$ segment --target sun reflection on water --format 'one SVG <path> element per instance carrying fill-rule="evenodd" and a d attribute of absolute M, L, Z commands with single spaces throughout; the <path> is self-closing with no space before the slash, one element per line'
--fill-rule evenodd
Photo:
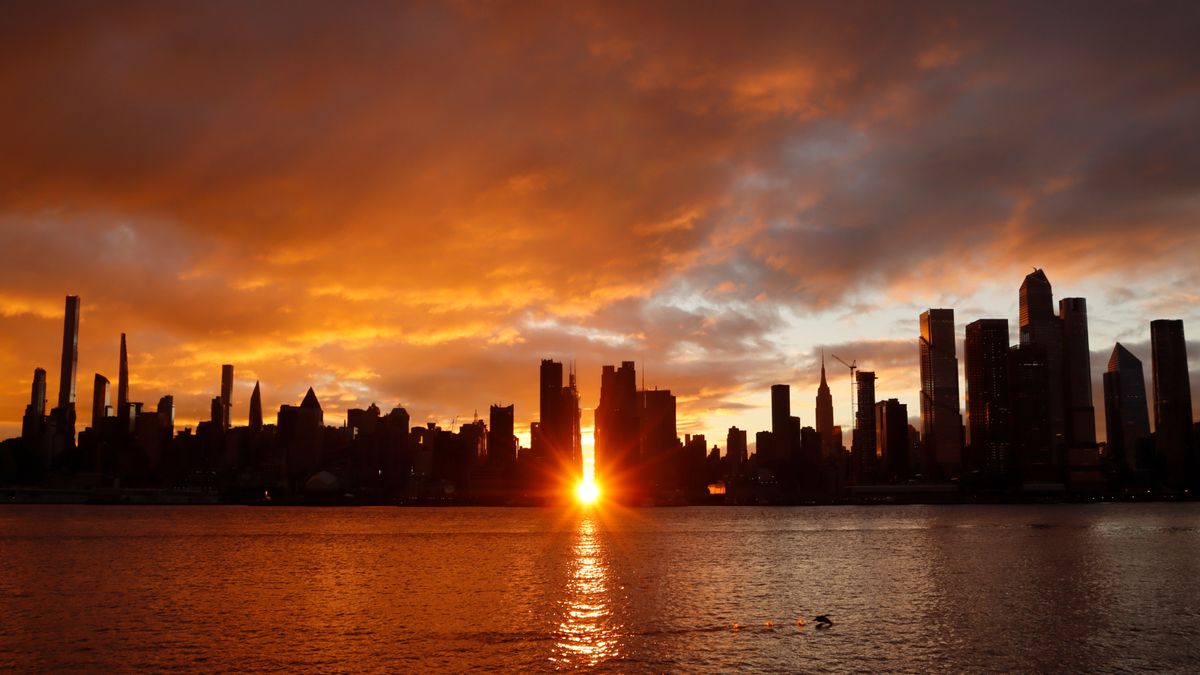
<path fill-rule="evenodd" d="M 597 524 L 594 515 L 584 514 L 580 520 L 572 553 L 570 576 L 563 603 L 564 611 L 562 620 L 558 628 L 555 654 L 551 660 L 564 666 L 594 666 L 619 655 L 617 626 L 612 623 L 611 592 L 604 547 L 597 534 Z"/>

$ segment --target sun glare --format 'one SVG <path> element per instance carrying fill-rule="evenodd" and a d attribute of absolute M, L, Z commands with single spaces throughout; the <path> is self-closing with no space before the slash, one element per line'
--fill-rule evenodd
<path fill-rule="evenodd" d="M 595 503 L 598 499 L 600 495 L 600 487 L 591 479 L 585 478 L 579 482 L 576 488 L 576 497 L 581 504 L 588 505 Z"/>

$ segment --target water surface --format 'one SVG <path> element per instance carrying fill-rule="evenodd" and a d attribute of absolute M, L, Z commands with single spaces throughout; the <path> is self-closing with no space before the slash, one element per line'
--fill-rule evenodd
<path fill-rule="evenodd" d="M 393 671 L 478 669 L 509 672 L 585 668 L 616 671 L 1194 671 L 1200 656 L 1200 504 L 620 509 L 336 508 L 0 506 L 0 670 Z M 811 619 L 822 612 L 835 619 L 833 629 L 817 630 Z"/>

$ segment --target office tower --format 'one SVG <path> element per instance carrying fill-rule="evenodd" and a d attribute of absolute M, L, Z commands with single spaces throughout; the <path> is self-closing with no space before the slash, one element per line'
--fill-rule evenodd
<path fill-rule="evenodd" d="M 930 309 L 920 315 L 920 337 L 919 341 L 921 388 L 920 403 L 926 460 L 931 463 L 930 469 L 946 477 L 959 473 L 962 460 L 962 420 L 959 405 L 958 376 L 953 309 Z"/>
<path fill-rule="evenodd" d="M 223 420 L 225 412 L 222 397 L 216 396 L 211 399 L 210 406 L 210 422 L 213 428 L 219 430 L 224 430 Z"/>
<path fill-rule="evenodd" d="M 747 443 L 747 432 L 735 426 L 731 426 L 728 431 L 727 436 L 726 455 L 730 472 L 735 474 L 744 465 L 748 458 L 747 454 L 748 450 Z"/>
<path fill-rule="evenodd" d="M 261 430 L 263 426 L 263 417 L 261 395 L 259 383 L 257 379 L 250 399 L 248 425 L 251 430 L 256 431 Z"/>
<path fill-rule="evenodd" d="M 1065 440 L 1069 447 L 1076 448 L 1094 447 L 1096 443 L 1096 423 L 1092 392 L 1091 371 L 1086 302 L 1085 298 L 1065 298 L 1060 301 L 1059 312 L 1063 335 L 1063 375 L 1065 426 Z"/>
<path fill-rule="evenodd" d="M 120 339 L 119 366 L 117 396 L 117 416 L 119 420 L 119 426 L 122 434 L 128 433 L 131 428 L 128 405 L 129 399 L 129 377 L 126 335 L 122 332 Z"/>
<path fill-rule="evenodd" d="M 1008 376 L 1012 417 L 1011 437 L 1015 458 L 1014 464 L 1025 482 L 1041 482 L 1056 481 L 1060 478 L 1054 458 L 1054 439 L 1050 414 L 1050 370 L 1045 348 L 1038 343 L 1025 343 L 1010 348 L 1008 356 Z"/>
<path fill-rule="evenodd" d="M 676 477 L 673 464 L 674 453 L 678 446 L 676 411 L 676 397 L 668 390 L 656 390 L 637 392 L 638 405 L 640 457 L 646 473 L 643 478 L 661 486 L 671 483 Z"/>
<path fill-rule="evenodd" d="M 231 425 L 232 393 L 233 385 L 234 366 L 230 364 L 222 365 L 221 392 L 222 417 L 221 424 L 222 428 L 229 429 Z"/>
<path fill-rule="evenodd" d="M 1008 379 L 1009 328 L 1007 319 L 980 319 L 967 325 L 964 344 L 964 367 L 966 379 L 967 438 L 970 449 L 967 459 L 968 469 L 980 471 L 990 477 L 1001 476 L 1010 469 L 1011 449 L 1010 429 L 1011 425 L 1010 392 Z"/>
<path fill-rule="evenodd" d="M 822 442 L 822 456 L 829 456 L 836 448 L 833 430 L 834 426 L 833 405 L 830 389 L 827 383 L 824 358 L 822 354 L 820 381 L 816 398 L 816 431 L 821 434 Z"/>
<path fill-rule="evenodd" d="M 597 478 L 611 496 L 630 496 L 638 489 L 636 472 L 639 461 L 639 421 L 637 403 L 636 374 L 634 362 L 626 361 L 620 367 L 604 366 L 602 372 L 600 400 L 595 412 L 595 468 Z"/>
<path fill-rule="evenodd" d="M 515 406 L 511 404 L 507 406 L 494 405 L 490 407 L 488 436 L 488 459 L 492 464 L 506 466 L 514 464 L 516 460 L 516 438 L 514 433 L 515 415 Z"/>
<path fill-rule="evenodd" d="M 284 405 L 280 407 L 277 418 L 277 436 L 289 477 L 293 482 L 306 480 L 320 465 L 322 458 L 322 443 L 323 411 L 314 391 L 310 386 L 299 406 Z M 215 400 L 218 406 L 220 401 L 218 396 Z"/>
<path fill-rule="evenodd" d="M 64 449 L 74 447 L 76 415 L 75 405 L 76 399 L 76 379 L 78 359 L 78 346 L 81 306 L 80 297 L 66 295 L 63 333 L 58 404 L 52 413 L 54 420 L 54 448 L 51 452 L 52 456 L 56 455 Z"/>
<path fill-rule="evenodd" d="M 856 373 L 856 399 L 855 424 L 852 442 L 852 456 L 857 482 L 869 482 L 874 479 L 874 473 L 876 469 L 875 454 L 877 450 L 875 416 L 875 383 L 876 377 L 874 372 L 861 370 Z"/>
<path fill-rule="evenodd" d="M 567 387 L 563 389 L 564 404 L 570 423 L 570 449 L 572 469 L 577 476 L 582 477 L 583 473 L 582 441 L 581 430 L 581 413 L 580 398 L 577 386 L 577 376 L 574 361 L 570 366 Z"/>
<path fill-rule="evenodd" d="M 898 399 L 893 398 L 875 403 L 876 455 L 879 462 L 883 480 L 893 482 L 907 479 L 910 472 L 909 467 L 907 406 L 900 403 Z"/>
<path fill-rule="evenodd" d="M 1020 289 L 1020 344 L 1039 344 L 1044 351 L 1044 358 L 1048 372 L 1048 403 L 1054 461 L 1058 461 L 1059 448 L 1066 442 L 1063 379 L 1063 324 L 1061 319 L 1054 314 L 1052 287 L 1043 270 L 1037 269 L 1025 277 Z"/>
<path fill-rule="evenodd" d="M 91 427 L 96 430 L 101 430 L 104 424 L 104 420 L 111 416 L 112 408 L 110 398 L 110 382 L 106 377 L 96 372 L 94 380 Z"/>
<path fill-rule="evenodd" d="M 159 400 L 156 409 L 161 428 L 165 430 L 167 439 L 169 439 L 174 436 L 175 413 L 175 406 L 173 396 L 169 395 L 164 395 Z"/>
<path fill-rule="evenodd" d="M 1108 453 L 1133 472 L 1151 469 L 1150 458 L 1142 456 L 1139 451 L 1150 436 L 1149 418 L 1142 362 L 1118 342 L 1114 348 L 1103 378 Z"/>
<path fill-rule="evenodd" d="M 46 406 L 47 402 L 46 383 L 46 371 L 42 368 L 35 368 L 31 389 L 30 403 L 26 407 L 22 423 L 22 438 L 26 439 L 27 443 L 31 443 L 40 438 L 45 426 Z"/>
<path fill-rule="evenodd" d="M 768 453 L 762 457 L 780 461 L 788 458 L 791 454 L 795 437 L 792 431 L 790 407 L 790 387 L 786 384 L 773 384 L 771 388 L 771 400 L 772 432 L 773 446 Z M 764 451 L 761 447 L 760 453 Z"/>
<path fill-rule="evenodd" d="M 573 377 L 569 386 L 563 387 L 563 368 L 562 363 L 543 358 L 540 366 L 539 439 L 534 448 L 536 454 L 561 476 L 564 472 L 578 474 L 581 468 L 581 459 L 578 455 L 575 429 L 578 424 L 578 397 Z M 567 474 L 566 479 L 570 480 L 571 476 Z"/>
<path fill-rule="evenodd" d="M 1154 399 L 1155 453 L 1166 473 L 1164 477 L 1166 485 L 1176 488 L 1187 486 L 1194 470 L 1191 442 L 1193 416 L 1183 320 L 1155 320 L 1151 323 L 1152 383 Z"/>

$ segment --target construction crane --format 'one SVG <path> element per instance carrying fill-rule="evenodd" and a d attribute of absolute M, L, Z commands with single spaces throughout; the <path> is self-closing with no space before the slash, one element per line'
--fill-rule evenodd
<path fill-rule="evenodd" d="M 855 360 L 850 363 L 847 363 L 835 354 L 831 354 L 834 359 L 849 369 L 850 381 L 850 410 L 851 412 L 849 424 L 852 430 L 856 424 L 855 411 L 855 387 L 856 383 L 855 376 L 855 372 L 858 368 Z"/>

